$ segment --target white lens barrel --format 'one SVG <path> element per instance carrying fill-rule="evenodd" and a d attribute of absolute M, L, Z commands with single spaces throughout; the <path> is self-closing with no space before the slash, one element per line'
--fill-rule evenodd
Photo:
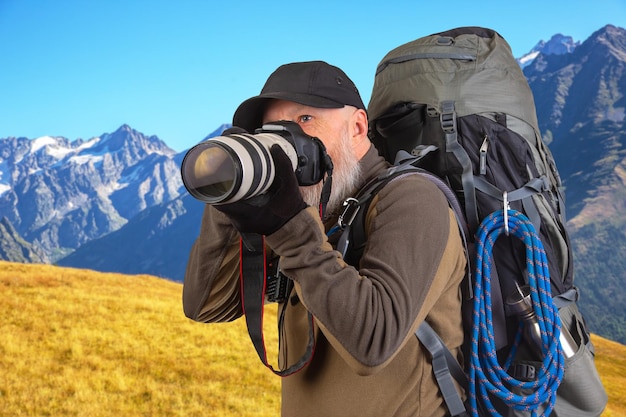
<path fill-rule="evenodd" d="M 214 196 L 202 195 L 202 200 L 209 204 L 226 204 L 250 198 L 265 193 L 273 183 L 275 176 L 275 168 L 269 149 L 275 144 L 280 145 L 291 161 L 294 172 L 297 167 L 298 159 L 295 149 L 288 141 L 278 134 L 270 133 L 260 133 L 255 135 L 247 134 L 235 134 L 227 136 L 220 136 L 209 139 L 206 143 L 211 143 L 221 148 L 229 155 L 234 167 L 233 171 L 237 173 L 237 181 L 234 182 L 233 187 L 239 185 L 237 189 L 233 188 L 221 196 Z"/>

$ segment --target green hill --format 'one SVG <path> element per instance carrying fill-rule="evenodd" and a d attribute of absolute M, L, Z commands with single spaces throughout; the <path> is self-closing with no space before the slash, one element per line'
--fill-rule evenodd
<path fill-rule="evenodd" d="M 131 276 L 41 265 L 0 262 L 0 309 L 3 313 L 0 332 L 0 416 L 91 416 L 168 416 L 278 416 L 280 407 L 279 378 L 262 366 L 249 340 L 242 320 L 230 324 L 207 325 L 192 322 L 183 316 L 181 304 L 181 284 L 149 276 Z M 605 416 L 626 416 L 626 346 L 594 336 L 598 367 L 609 392 L 610 400 Z M 268 345 L 276 345 L 275 336 L 265 338 Z"/>

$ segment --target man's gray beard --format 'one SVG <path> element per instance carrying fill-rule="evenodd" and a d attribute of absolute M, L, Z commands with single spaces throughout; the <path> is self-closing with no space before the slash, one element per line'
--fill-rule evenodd
<path fill-rule="evenodd" d="M 333 169 L 332 186 L 330 198 L 326 208 L 326 217 L 335 214 L 339 214 L 343 202 L 346 198 L 351 196 L 357 191 L 357 187 L 361 172 L 361 167 L 352 147 L 346 130 L 344 130 L 342 139 L 338 151 L 340 155 L 331 155 L 333 163 Z M 323 181 L 315 185 L 300 188 L 304 201 L 309 205 L 315 207 L 319 207 Z"/>

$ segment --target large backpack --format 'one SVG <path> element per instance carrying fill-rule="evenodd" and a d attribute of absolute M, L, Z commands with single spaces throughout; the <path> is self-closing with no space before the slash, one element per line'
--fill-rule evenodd
<path fill-rule="evenodd" d="M 494 213 L 504 213 L 506 234 L 509 226 L 507 215 L 519 214 L 531 224 L 532 232 L 545 255 L 548 302 L 559 308 L 556 320 L 561 333 L 560 352 L 570 343 L 573 349 L 565 354 L 564 372 L 555 400 L 538 408 L 513 405 L 490 393 L 483 414 L 506 415 L 526 415 L 554 409 L 553 415 L 582 416 L 600 415 L 608 400 L 593 362 L 593 347 L 582 317 L 576 305 L 578 291 L 573 282 L 574 271 L 572 253 L 565 225 L 564 204 L 560 180 L 552 155 L 540 136 L 532 92 L 506 41 L 495 31 L 483 28 L 465 27 L 424 37 L 400 46 L 389 52 L 378 66 L 368 111 L 370 122 L 370 138 L 383 156 L 394 163 L 399 150 L 416 156 L 411 164 L 425 169 L 445 181 L 459 199 L 461 215 L 467 222 L 469 232 L 465 235 L 472 274 L 479 274 L 489 261 L 489 326 L 493 331 L 493 355 L 514 381 L 522 381 L 513 388 L 518 395 L 531 392 L 541 373 L 557 371 L 546 369 L 529 340 L 520 339 L 520 310 L 506 304 L 512 299 L 528 300 L 529 270 L 527 244 L 521 239 L 501 237 L 494 241 L 490 259 L 479 258 L 476 253 L 481 243 L 476 235 Z M 474 301 L 481 294 L 473 294 L 471 281 L 464 292 L 464 307 L 466 372 L 470 366 L 472 351 L 470 334 L 476 310 Z M 358 220 L 347 238 L 355 248 L 367 238 Z M 447 365 L 444 370 L 432 363 L 436 373 L 449 374 L 454 365 L 446 353 Z M 427 338 L 437 341 L 431 330 L 422 330 L 421 343 L 428 345 Z M 537 309 L 537 289 L 531 289 L 533 308 Z M 367 206 L 371 192 L 358 204 Z M 446 397 L 451 390 L 449 384 L 441 389 Z M 382 180 L 373 190 L 385 186 Z"/>

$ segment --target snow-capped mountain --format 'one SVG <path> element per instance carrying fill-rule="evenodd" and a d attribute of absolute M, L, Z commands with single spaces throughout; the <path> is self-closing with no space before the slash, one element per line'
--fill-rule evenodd
<path fill-rule="evenodd" d="M 77 140 L 70 142 L 67 138 L 46 136 L 33 139 L 11 137 L 0 140 L 0 217 L 5 217 L 25 240 L 44 250 L 45 261 L 54 261 L 88 241 L 118 229 L 139 212 L 156 204 L 177 198 L 183 190 L 178 165 L 174 160 L 176 153 L 155 136 L 148 137 L 124 125 L 112 133 L 106 133 L 88 140 Z"/>
<path fill-rule="evenodd" d="M 573 52 L 575 48 L 580 45 L 580 41 L 574 41 L 571 36 L 565 36 L 561 34 L 555 34 L 550 40 L 546 42 L 542 40 L 530 51 L 526 54 L 519 58 L 517 60 L 521 67 L 524 68 L 530 64 L 540 53 L 546 55 L 561 55 Z"/>

